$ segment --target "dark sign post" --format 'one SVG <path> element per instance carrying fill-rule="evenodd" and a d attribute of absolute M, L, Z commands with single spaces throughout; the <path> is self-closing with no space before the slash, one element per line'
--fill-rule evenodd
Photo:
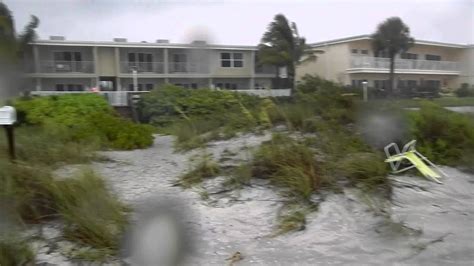
<path fill-rule="evenodd" d="M 15 155 L 14 134 L 14 126 L 13 126 L 16 121 L 16 109 L 10 106 L 5 106 L 0 108 L 0 125 L 3 125 L 6 135 L 8 143 L 10 159 L 13 160 L 11 161 L 15 160 Z"/>

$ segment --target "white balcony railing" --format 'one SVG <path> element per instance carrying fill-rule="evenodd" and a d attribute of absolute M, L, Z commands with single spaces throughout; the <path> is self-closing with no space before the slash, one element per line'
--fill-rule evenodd
<path fill-rule="evenodd" d="M 40 73 L 94 73 L 94 63 L 91 61 L 40 61 L 39 64 L 40 69 L 39 70 Z"/>
<path fill-rule="evenodd" d="M 138 73 L 164 73 L 164 62 L 129 62 L 123 61 L 125 62 L 121 62 L 121 73 L 132 73 L 133 69 L 136 69 Z"/>
<path fill-rule="evenodd" d="M 419 60 L 403 59 L 395 59 L 395 69 L 404 70 L 424 70 L 445 71 L 449 71 L 454 72 L 459 71 L 459 65 L 457 62 L 445 61 Z M 383 58 L 363 56 L 351 56 L 351 68 L 361 68 L 368 69 L 366 68 L 381 69 L 390 69 L 390 58 Z"/>

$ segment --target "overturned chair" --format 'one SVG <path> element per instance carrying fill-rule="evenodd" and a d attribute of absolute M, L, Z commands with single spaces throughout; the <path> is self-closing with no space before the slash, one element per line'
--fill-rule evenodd
<path fill-rule="evenodd" d="M 424 156 L 418 152 L 415 148 L 416 140 L 412 140 L 406 144 L 400 153 L 399 146 L 395 143 L 391 143 L 384 148 L 385 153 L 388 158 L 384 161 L 389 163 L 394 174 L 406 171 L 413 168 L 417 168 L 423 176 L 436 182 L 440 184 L 442 183 L 439 178 L 447 176 L 440 168 L 430 161 Z M 404 160 L 407 160 L 411 165 L 405 167 L 400 169 Z"/>

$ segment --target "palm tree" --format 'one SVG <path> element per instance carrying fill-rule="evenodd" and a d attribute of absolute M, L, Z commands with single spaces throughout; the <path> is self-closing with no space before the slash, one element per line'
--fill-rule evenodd
<path fill-rule="evenodd" d="M 394 81 L 394 76 L 395 56 L 400 53 L 406 52 L 413 45 L 415 40 L 410 35 L 410 30 L 408 26 L 404 24 L 402 20 L 398 17 L 390 17 L 383 22 L 378 25 L 376 32 L 371 35 L 372 41 L 372 47 L 375 55 L 379 55 L 382 53 L 390 58 L 390 73 L 389 78 L 390 82 L 388 94 L 390 95 L 393 93 Z"/>
<path fill-rule="evenodd" d="M 4 3 L 0 2 L 0 56 L 8 58 L 16 58 L 21 57 L 27 48 L 29 43 L 35 40 L 37 36 L 35 29 L 39 26 L 39 19 L 35 16 L 31 16 L 31 20 L 25 28 L 21 34 L 17 35 L 15 29 L 12 13 Z"/>
<path fill-rule="evenodd" d="M 24 56 L 27 49 L 31 49 L 28 44 L 36 39 L 37 37 L 35 29 L 39 26 L 39 20 L 36 16 L 32 16 L 30 21 L 21 34 L 16 35 L 13 17 L 10 10 L 8 8 L 4 3 L 0 2 L 0 98 L 15 95 L 15 92 L 21 84 L 20 74 L 22 70 L 20 63 Z"/>
<path fill-rule="evenodd" d="M 307 45 L 304 37 L 300 37 L 295 22 L 290 23 L 283 14 L 277 14 L 269 25 L 266 32 L 264 34 L 258 47 L 258 63 L 276 66 L 277 70 L 277 83 L 279 88 L 279 79 L 278 70 L 282 67 L 287 67 L 289 81 L 292 87 L 294 87 L 295 73 L 296 66 L 304 57 L 304 61 L 316 59 L 315 52 Z"/>

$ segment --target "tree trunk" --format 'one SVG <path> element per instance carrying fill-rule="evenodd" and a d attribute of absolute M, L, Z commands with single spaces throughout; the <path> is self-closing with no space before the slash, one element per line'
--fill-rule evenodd
<path fill-rule="evenodd" d="M 393 96 L 394 92 L 394 74 L 394 69 L 395 57 L 393 56 L 391 57 L 390 58 L 390 66 L 389 83 L 389 89 L 388 94 L 389 96 Z"/>

